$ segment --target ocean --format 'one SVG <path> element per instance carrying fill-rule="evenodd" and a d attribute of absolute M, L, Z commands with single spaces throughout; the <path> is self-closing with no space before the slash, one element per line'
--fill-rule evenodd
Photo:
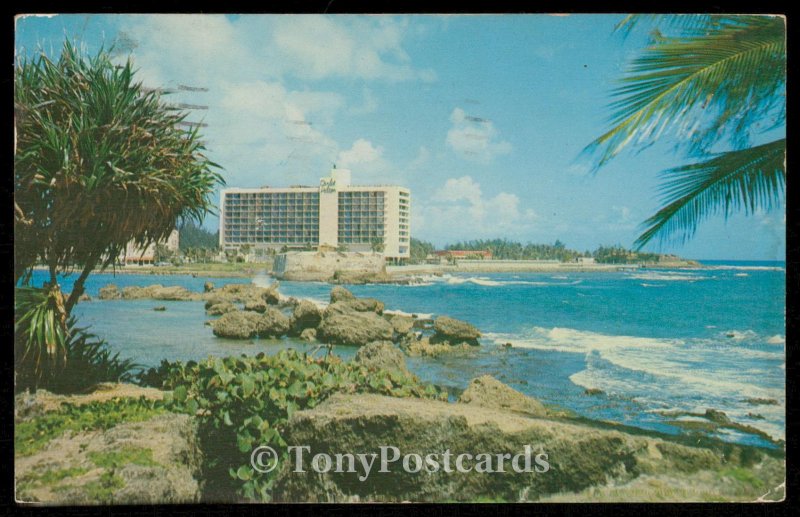
<path fill-rule="evenodd" d="M 356 295 L 382 299 L 388 308 L 422 316 L 443 314 L 471 322 L 483 332 L 482 345 L 463 357 L 408 358 L 409 368 L 423 380 L 460 390 L 473 378 L 487 373 L 524 393 L 589 418 L 620 423 L 673 434 L 683 432 L 662 412 L 722 410 L 734 421 L 763 431 L 774 439 L 785 439 L 785 262 L 718 262 L 706 261 L 704 269 L 642 270 L 608 273 L 536 273 L 458 274 L 425 277 L 421 285 L 370 285 L 348 286 Z M 203 302 L 107 301 L 80 302 L 74 312 L 83 327 L 87 325 L 121 355 L 146 366 L 156 366 L 162 359 L 177 360 L 201 359 L 213 355 L 272 353 L 284 348 L 312 350 L 314 345 L 288 339 L 245 342 L 216 338 L 204 323 Z M 89 278 L 86 291 L 94 298 L 103 285 L 179 285 L 201 292 L 205 280 L 217 284 L 251 282 L 266 284 L 273 281 L 263 273 L 252 279 L 238 279 L 98 273 Z M 280 282 L 281 294 L 327 302 L 331 286 L 324 283 Z M 727 441 L 758 445 L 769 445 L 762 437 L 737 430 L 721 429 L 715 435 Z M 338 346 L 334 352 L 345 358 L 353 357 L 355 348 Z M 72 277 L 66 275 L 61 282 L 65 292 L 71 290 Z M 752 398 L 773 399 L 777 404 L 752 404 Z M 33 282 L 40 285 L 46 274 L 37 270 Z M 155 305 L 166 305 L 166 312 L 152 311 Z M 586 394 L 588 388 L 602 390 L 601 394 Z"/>

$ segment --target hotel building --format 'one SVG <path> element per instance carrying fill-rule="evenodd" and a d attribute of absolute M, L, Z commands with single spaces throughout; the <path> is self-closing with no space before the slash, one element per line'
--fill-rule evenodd
<path fill-rule="evenodd" d="M 410 256 L 410 190 L 397 186 L 374 186 L 350 185 L 350 171 L 334 168 L 329 176 L 321 179 L 319 186 L 264 187 L 258 188 L 232 188 L 223 190 L 221 196 L 219 240 L 222 249 L 237 249 L 244 245 L 265 249 L 299 249 L 313 247 L 345 248 L 349 251 L 367 251 L 380 250 L 388 260 L 401 261 Z"/>

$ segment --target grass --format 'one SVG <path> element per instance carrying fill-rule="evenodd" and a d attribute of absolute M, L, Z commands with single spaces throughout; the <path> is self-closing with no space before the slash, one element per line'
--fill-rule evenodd
<path fill-rule="evenodd" d="M 22 456 L 27 456 L 42 450 L 47 443 L 68 431 L 81 432 L 96 430 L 104 430 L 124 422 L 137 422 L 147 420 L 166 411 L 159 402 L 142 398 L 138 399 L 122 398 L 76 406 L 67 404 L 57 411 L 50 412 L 15 425 L 15 454 Z"/>
<path fill-rule="evenodd" d="M 123 446 L 121 450 L 115 451 L 101 452 L 93 451 L 88 454 L 90 460 L 99 467 L 111 469 L 119 468 L 126 465 L 132 464 L 144 466 L 157 466 L 160 464 L 153 460 L 153 451 L 149 449 L 129 446 Z"/>
<path fill-rule="evenodd" d="M 642 475 L 623 485 L 595 486 L 576 493 L 561 493 L 542 497 L 539 502 L 699 502 L 754 501 L 763 497 L 772 501 L 781 499 L 783 492 L 778 487 L 785 481 L 786 471 L 784 461 L 772 458 L 765 457 L 764 461 L 751 467 L 732 467 L 719 470 L 705 470 L 679 477 L 668 475 Z"/>
<path fill-rule="evenodd" d="M 40 474 L 31 474 L 18 480 L 20 490 L 37 485 L 50 485 L 55 484 L 67 478 L 79 476 L 89 471 L 89 469 L 82 467 L 69 467 L 71 468 L 47 470 Z"/>
<path fill-rule="evenodd" d="M 113 503 L 113 493 L 117 490 L 125 486 L 124 480 L 111 472 L 105 472 L 100 476 L 99 480 L 89 482 L 83 485 L 83 490 L 89 500 L 98 504 L 109 503 Z M 65 490 L 73 487 L 64 487 Z"/>
<path fill-rule="evenodd" d="M 720 476 L 724 478 L 726 477 L 751 486 L 754 488 L 759 489 L 763 488 L 765 484 L 763 480 L 755 475 L 752 470 L 737 467 L 735 468 L 726 469 L 720 472 Z"/>

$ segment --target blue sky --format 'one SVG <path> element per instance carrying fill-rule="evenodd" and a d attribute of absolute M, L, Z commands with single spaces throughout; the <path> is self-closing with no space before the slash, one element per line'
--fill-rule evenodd
<path fill-rule="evenodd" d="M 204 132 L 210 158 L 222 165 L 228 186 L 315 184 L 333 165 L 352 170 L 354 183 L 400 184 L 413 189 L 413 236 L 440 244 L 471 238 L 505 237 L 526 242 L 565 242 L 569 247 L 586 251 L 604 243 L 630 246 L 641 231 L 640 223 L 658 209 L 658 172 L 687 160 L 674 152 L 671 134 L 641 153 L 624 153 L 594 175 L 581 150 L 607 128 L 609 94 L 627 64 L 648 41 L 644 30 L 625 38 L 612 31 L 620 15 L 365 16 L 253 15 L 227 16 L 147 15 L 63 15 L 52 17 L 28 17 L 17 21 L 16 52 L 29 54 L 38 48 L 57 54 L 65 35 L 83 42 L 91 52 L 123 35 L 137 45 L 131 53 L 140 78 L 146 85 L 172 87 L 182 84 L 209 88 L 206 93 L 182 92 L 170 96 L 176 101 L 210 106 L 189 116 L 209 123 Z M 766 260 L 785 259 L 785 207 L 770 212 L 711 219 L 702 224 L 693 239 L 684 245 L 648 246 L 650 250 L 675 253 L 692 258 Z M 209 216 L 204 225 L 215 229 L 218 220 Z"/>

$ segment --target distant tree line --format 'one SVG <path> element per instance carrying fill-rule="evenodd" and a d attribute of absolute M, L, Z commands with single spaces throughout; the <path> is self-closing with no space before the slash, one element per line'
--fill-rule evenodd
<path fill-rule="evenodd" d="M 600 263 L 619 264 L 623 263 L 654 262 L 658 261 L 661 255 L 654 253 L 632 251 L 619 245 L 613 246 L 601 246 L 593 252 L 594 259 Z"/>
<path fill-rule="evenodd" d="M 655 262 L 659 260 L 660 254 L 633 251 L 618 244 L 609 246 L 603 245 L 592 251 L 580 251 L 568 248 L 562 241 L 556 240 L 553 244 L 529 243 L 525 244 L 512 240 L 496 238 L 462 241 L 444 246 L 444 250 L 490 251 L 494 260 L 557 260 L 563 262 L 571 262 L 580 257 L 594 258 L 597 263 L 616 264 L 646 262 Z M 205 261 L 218 251 L 218 231 L 212 232 L 192 222 L 188 222 L 179 228 L 180 236 L 180 248 L 184 255 L 198 261 Z M 411 237 L 410 244 L 410 263 L 423 263 L 428 256 L 438 249 L 433 243 Z M 247 254 L 250 250 L 249 244 L 241 247 L 241 253 Z M 338 251 L 347 251 L 347 247 L 343 245 Z M 290 251 L 285 245 L 281 252 Z M 309 246 L 306 250 L 313 250 L 314 246 Z M 373 250 L 378 251 L 377 247 L 373 244 Z"/>
<path fill-rule="evenodd" d="M 192 222 L 187 222 L 179 228 L 179 244 L 180 250 L 184 252 L 189 249 L 201 248 L 213 250 L 217 250 L 219 243 L 219 231 L 212 232 Z"/>
<path fill-rule="evenodd" d="M 563 262 L 571 262 L 581 257 L 594 258 L 596 262 L 613 264 L 647 262 L 654 262 L 659 260 L 660 254 L 633 251 L 620 245 L 606 246 L 600 246 L 594 251 L 587 250 L 583 252 L 568 248 L 564 243 L 558 240 L 551 244 L 522 243 L 505 239 L 483 239 L 458 242 L 444 246 L 443 250 L 491 251 L 493 259 L 504 260 L 557 260 Z M 437 248 L 431 243 L 411 238 L 410 263 L 422 263 L 428 255 L 434 252 Z"/>
<path fill-rule="evenodd" d="M 413 238 L 410 239 L 410 262 L 415 263 L 423 262 L 429 254 L 433 253 L 435 246 L 431 243 Z"/>
<path fill-rule="evenodd" d="M 591 256 L 590 252 L 584 252 L 568 249 L 564 243 L 559 240 L 552 244 L 535 244 L 531 243 L 525 244 L 505 239 L 492 239 L 488 240 L 474 240 L 463 242 L 458 242 L 445 246 L 446 250 L 490 251 L 494 259 L 507 260 L 556 260 L 564 262 L 574 261 L 578 257 Z"/>

